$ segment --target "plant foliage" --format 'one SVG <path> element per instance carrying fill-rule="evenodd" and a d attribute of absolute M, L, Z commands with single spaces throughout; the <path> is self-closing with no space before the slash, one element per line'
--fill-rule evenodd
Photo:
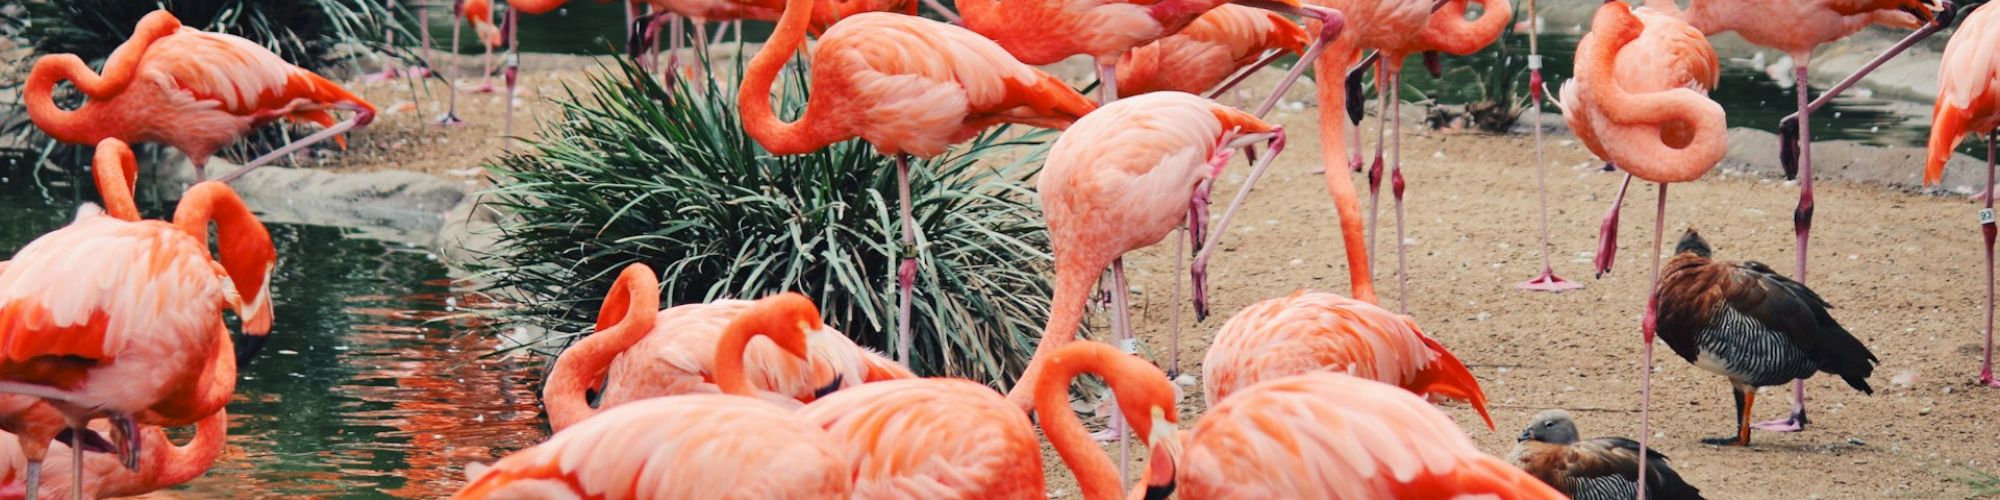
<path fill-rule="evenodd" d="M 489 256 L 484 273 L 498 292 L 516 294 L 526 306 L 522 315 L 559 331 L 584 331 L 620 268 L 641 261 L 662 272 L 663 304 L 699 303 L 721 298 L 755 298 L 787 289 L 813 297 L 828 322 L 865 346 L 891 347 L 897 297 L 894 276 L 901 244 L 894 162 L 858 139 L 803 155 L 774 156 L 764 151 L 742 130 L 733 89 L 709 79 L 706 91 L 664 88 L 627 60 L 560 100 L 560 120 L 544 124 L 540 141 L 490 167 L 498 186 L 490 194 L 508 215 L 500 222 L 502 254 Z M 913 319 L 913 367 L 923 375 L 945 374 L 989 381 L 1012 380 L 1027 363 L 1047 312 L 1046 233 L 1029 183 L 1054 132 L 1011 133 L 997 129 L 938 159 L 918 162 L 912 169 L 912 200 L 921 233 Z M 780 115 L 797 115 L 805 103 L 804 76 L 792 76 L 777 105 Z"/>

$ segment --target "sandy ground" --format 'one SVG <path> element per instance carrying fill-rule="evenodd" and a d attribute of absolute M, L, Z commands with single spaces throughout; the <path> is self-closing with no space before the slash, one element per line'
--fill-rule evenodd
<path fill-rule="evenodd" d="M 2000 423 L 1985 417 L 2000 404 L 2000 390 L 1971 385 L 1978 368 L 1982 290 L 1976 208 L 1957 197 L 1914 195 L 1877 186 L 1819 182 L 1810 284 L 1837 307 L 1833 314 L 1881 358 L 1869 397 L 1826 375 L 1808 381 L 1810 429 L 1798 434 L 1755 433 L 1750 449 L 1706 446 L 1699 437 L 1734 434 L 1728 383 L 1679 359 L 1662 345 L 1657 349 L 1652 411 L 1655 447 L 1673 458 L 1675 468 L 1712 498 L 1958 498 L 1975 496 L 1961 478 L 2000 471 Z M 1486 452 L 1504 456 L 1532 414 L 1552 407 L 1572 410 L 1585 436 L 1637 436 L 1640 363 L 1639 323 L 1648 281 L 1654 186 L 1636 185 L 1629 196 L 1614 272 L 1596 280 L 1590 277 L 1598 224 L 1620 177 L 1599 171 L 1588 151 L 1567 136 L 1550 137 L 1547 149 L 1552 252 L 1557 273 L 1588 286 L 1562 295 L 1518 291 L 1512 285 L 1535 275 L 1540 268 L 1533 142 L 1531 137 L 1445 134 L 1412 129 L 1404 135 L 1409 314 L 1471 367 L 1491 401 L 1497 431 L 1487 431 L 1466 405 L 1445 405 Z M 1211 265 L 1215 315 L 1184 332 L 1180 369 L 1196 375 L 1213 332 L 1241 307 L 1302 288 L 1348 292 L 1347 273 L 1332 206 L 1320 176 L 1308 173 L 1319 161 L 1314 109 L 1276 115 L 1293 133 L 1293 146 L 1257 189 Z M 1794 243 L 1791 221 L 1798 188 L 1757 174 L 1718 170 L 1702 180 L 1670 189 L 1667 252 L 1682 229 L 1697 225 L 1723 259 L 1764 261 L 1791 275 Z M 1154 350 L 1167 347 L 1172 241 L 1130 255 L 1129 277 L 1144 294 L 1134 299 L 1141 339 Z M 1385 307 L 1397 305 L 1391 204 L 1385 199 L 1375 275 Z M 1766 390 L 1755 413 L 1762 421 L 1788 412 L 1789 390 Z M 1063 496 L 1076 496 L 1074 483 L 1052 453 L 1046 465 Z M 1203 403 L 1196 388 L 1182 403 L 1184 425 L 1200 418 Z M 1239 161 L 1214 191 L 1233 194 L 1247 171 Z"/>
<path fill-rule="evenodd" d="M 1876 185 L 1829 181 L 1819 183 L 1811 285 L 1838 307 L 1834 314 L 1880 356 L 1873 397 L 1853 391 L 1831 376 L 1809 381 L 1811 428 L 1800 434 L 1757 433 L 1748 450 L 1701 445 L 1698 438 L 1734 432 L 1728 384 L 1658 348 L 1653 399 L 1654 445 L 1711 498 L 1961 498 L 1975 495 L 1962 478 L 2000 472 L 2000 422 L 1988 418 L 2000 404 L 2000 390 L 1970 386 L 1979 359 L 1981 282 L 1976 208 L 1959 198 L 1920 195 Z M 1439 133 L 1412 129 L 1403 137 L 1407 190 L 1408 312 L 1471 367 L 1491 399 L 1498 431 L 1485 430 L 1465 405 L 1445 405 L 1486 452 L 1504 455 L 1531 414 L 1551 407 L 1575 411 L 1585 435 L 1637 436 L 1640 348 L 1638 327 L 1648 275 L 1653 186 L 1635 185 L 1628 201 L 1616 271 L 1598 280 L 1589 276 L 1597 228 L 1619 177 L 1598 171 L 1587 150 L 1566 136 L 1549 137 L 1547 165 L 1554 262 L 1558 273 L 1589 286 L 1559 295 L 1523 292 L 1512 287 L 1539 270 L 1533 142 L 1529 137 Z M 1210 336 L 1234 310 L 1302 288 L 1348 292 L 1347 276 L 1333 211 L 1320 176 L 1308 172 L 1320 162 L 1315 109 L 1285 106 L 1274 117 L 1292 131 L 1291 147 L 1255 193 L 1212 262 L 1214 317 L 1186 328 L 1179 368 L 1196 376 Z M 1772 179 L 1772 173 L 1720 171 L 1672 190 L 1667 245 L 1688 225 L 1700 226 L 1722 259 L 1764 260 L 1790 275 L 1794 245 L 1790 219 L 1798 188 Z M 355 138 L 363 145 L 327 161 L 335 171 L 398 169 L 457 175 L 498 150 L 498 96 L 462 93 L 460 115 L 472 124 L 448 129 L 425 125 L 443 104 L 427 96 L 416 111 L 388 115 Z M 1149 349 L 1162 353 L 1168 344 L 1171 241 L 1130 255 L 1139 333 Z M 542 99 L 589 68 L 572 64 L 551 74 L 532 73 L 516 132 L 531 133 L 533 117 L 551 110 Z M 1385 201 L 1376 276 L 1385 306 L 1397 305 L 1391 205 Z M 1045 455 L 1053 497 L 1076 498 L 1076 486 L 1056 455 Z M 355 84 L 381 107 L 411 99 L 409 86 Z M 1759 400 L 1758 419 L 1777 418 L 1787 412 L 1789 391 L 1770 390 Z M 1239 160 L 1215 189 L 1219 212 L 1247 170 Z M 1203 411 L 1198 385 L 1182 403 L 1184 425 L 1196 421 Z"/>

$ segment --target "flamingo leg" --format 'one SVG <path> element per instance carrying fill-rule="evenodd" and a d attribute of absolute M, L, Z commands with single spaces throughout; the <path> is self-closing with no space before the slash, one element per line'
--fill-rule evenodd
<path fill-rule="evenodd" d="M 1805 145 L 1794 142 L 1799 131 L 1799 117 L 1815 112 L 1879 67 L 1908 48 L 1951 25 L 1955 16 L 1954 4 L 1948 0 L 1942 0 L 1942 8 L 1933 20 L 1908 35 L 1865 64 L 1855 72 L 1831 87 L 1819 97 L 1813 100 L 1803 108 L 1801 112 L 1786 116 L 1780 122 L 1781 148 L 1781 162 L 1787 178 L 1793 178 L 1796 172 L 1799 150 L 1793 146 L 1803 147 Z M 1805 79 L 1798 79 L 1799 84 L 1804 85 Z M 1800 68 L 1805 68 L 1801 59 Z"/>
<path fill-rule="evenodd" d="M 454 71 L 445 79 L 450 93 L 448 101 L 448 109 L 446 113 L 436 119 L 435 125 L 459 125 L 465 122 L 456 115 L 456 105 L 458 90 L 454 81 L 449 77 L 456 76 L 457 68 L 454 64 Z M 453 24 L 452 37 L 452 51 L 455 57 L 456 51 L 459 46 L 462 24 L 455 19 Z M 456 63 L 456 57 L 453 62 Z"/>
<path fill-rule="evenodd" d="M 1624 177 L 1614 201 L 1604 217 L 1600 227 L 1600 244 L 1595 259 L 1596 277 L 1600 278 L 1604 274 L 1609 272 L 1614 262 L 1617 246 L 1617 234 L 1622 204 L 1631 184 L 1633 176 L 1628 172 Z"/>
<path fill-rule="evenodd" d="M 385 53 L 379 53 L 383 64 L 380 72 L 368 76 L 364 79 L 369 82 L 382 82 L 396 79 L 399 74 L 394 65 L 393 59 Z M 385 46 L 395 46 L 394 33 L 393 28 L 385 27 Z M 388 11 L 394 11 L 396 7 L 396 0 L 390 0 L 386 3 Z"/>
<path fill-rule="evenodd" d="M 1367 230 L 1368 250 L 1371 269 L 1378 254 L 1376 250 L 1378 227 L 1377 223 L 1380 205 L 1380 188 L 1384 172 L 1384 158 L 1387 142 L 1386 137 L 1389 127 L 1389 102 L 1391 95 L 1387 87 L 1390 76 L 1385 63 L 1377 63 L 1378 110 L 1377 145 L 1373 162 L 1369 168 L 1367 176 L 1369 187 L 1369 211 L 1365 226 Z"/>
<path fill-rule="evenodd" d="M 1275 158 L 1285 149 L 1286 135 L 1281 128 L 1266 134 L 1249 134 L 1225 142 L 1210 159 L 1210 166 L 1218 172 L 1227 164 L 1230 151 L 1238 147 L 1245 147 L 1257 141 L 1268 141 L 1269 154 L 1255 160 L 1251 172 L 1213 229 L 1204 229 L 1205 223 L 1191 221 L 1191 236 L 1201 242 L 1190 270 L 1193 287 L 1194 303 L 1198 319 L 1205 319 L 1209 312 L 1206 287 L 1207 281 L 1206 269 L 1208 260 L 1217 247 L 1221 236 L 1237 211 L 1241 209 L 1251 191 Z M 1192 203 L 1205 207 L 1207 195 L 1205 183 Z M 1206 217 L 1203 213 L 1198 219 L 1205 221 Z"/>
<path fill-rule="evenodd" d="M 626 31 L 626 40 L 633 40 L 635 35 L 640 31 L 635 23 L 638 17 L 636 4 L 628 0 L 619 0 L 624 4 L 622 10 L 624 17 L 624 23 Z"/>
<path fill-rule="evenodd" d="M 685 29 L 679 15 L 668 11 L 664 18 L 670 22 L 667 61 L 663 69 L 664 76 L 671 82 L 679 79 L 680 75 L 678 69 L 680 61 L 679 57 L 685 35 Z"/>
<path fill-rule="evenodd" d="M 1322 23 L 1319 35 L 1301 56 L 1299 60 L 1275 88 L 1265 101 L 1256 108 L 1252 115 L 1261 118 L 1268 113 L 1311 64 L 1306 63 L 1315 60 L 1329 42 L 1335 39 L 1344 28 L 1345 19 L 1339 11 L 1317 6 L 1292 7 L 1272 0 L 1238 0 L 1234 3 L 1258 8 L 1319 19 Z"/>
<path fill-rule="evenodd" d="M 1651 280 L 1647 291 L 1647 303 L 1642 322 L 1643 355 L 1642 372 L 1642 395 L 1639 446 L 1639 456 L 1646 456 L 1650 434 L 1650 383 L 1653 370 L 1653 346 L 1657 331 L 1659 270 L 1663 239 L 1664 219 L 1668 184 L 1660 183 L 1659 187 L 1655 221 L 1655 243 L 1652 255 L 1652 267 Z M 1638 484 L 1646 485 L 1647 467 L 1641 460 L 1638 476 Z M 1637 499 L 1645 500 L 1644 488 L 1641 488 Z M 1621 187 L 1621 198 L 1624 191 Z"/>
<path fill-rule="evenodd" d="M 312 144 L 326 140 L 353 129 L 367 126 L 374 119 L 374 113 L 358 106 L 342 103 L 339 107 L 357 112 L 356 116 L 310 135 L 291 142 L 286 145 L 248 162 L 235 171 L 214 179 L 220 182 L 227 183 L 257 168 L 300 150 Z M 197 177 L 202 177 L 198 168 Z"/>
<path fill-rule="evenodd" d="M 1098 89 L 1100 100 L 1100 105 L 1108 105 L 1117 100 L 1118 96 L 1115 72 L 1116 74 L 1115 61 L 1100 60 L 1096 61 L 1101 84 Z"/>
<path fill-rule="evenodd" d="M 1136 352 L 1136 344 L 1130 331 L 1130 320 L 1127 310 L 1129 303 L 1129 287 L 1124 276 L 1122 256 L 1113 260 L 1111 267 L 1111 289 L 1112 304 L 1111 313 L 1112 333 L 1111 338 L 1113 344 L 1128 352 Z M 1099 441 L 1107 441 L 1116 438 L 1125 443 L 1125 423 L 1116 403 L 1115 397 L 1106 396 L 1105 400 L 1109 403 L 1107 428 L 1092 434 L 1093 438 Z M 1121 463 L 1125 462 L 1125 457 L 1121 456 Z M 1124 450 L 1121 443 L 1121 455 Z"/>
<path fill-rule="evenodd" d="M 906 368 L 911 366 L 910 350 L 912 346 L 911 329 L 912 296 L 914 280 L 917 269 L 917 227 L 912 214 L 909 173 L 910 155 L 899 153 L 896 157 L 898 173 L 898 183 L 903 242 L 901 250 L 903 257 L 898 271 L 899 301 L 898 320 L 897 358 Z"/>
<path fill-rule="evenodd" d="M 718 31 L 713 35 L 713 39 L 707 44 L 711 45 L 719 45 L 725 42 L 726 36 L 730 29 L 732 23 L 718 23 Z"/>
<path fill-rule="evenodd" d="M 485 48 L 484 65 L 481 73 L 482 77 L 482 81 L 481 85 L 470 90 L 475 93 L 491 93 L 496 89 L 491 85 L 491 81 L 493 62 L 493 47 L 487 44 Z M 481 45 L 485 45 L 482 41 Z"/>
<path fill-rule="evenodd" d="M 1536 173 L 1538 188 L 1538 201 L 1541 229 L 1541 243 L 1539 248 L 1544 266 L 1540 274 L 1535 278 L 1516 285 L 1519 288 L 1534 291 L 1559 292 L 1581 288 L 1583 284 L 1562 279 L 1553 272 L 1550 251 L 1550 226 L 1548 221 L 1547 194 L 1542 123 L 1541 103 L 1542 97 L 1540 72 L 1538 68 L 1530 70 L 1530 83 L 1531 103 L 1535 116 L 1533 121 L 1535 145 Z M 1531 67 L 1539 64 L 1539 59 L 1531 60 Z"/>
<path fill-rule="evenodd" d="M 505 94 L 502 99 L 503 109 L 503 121 L 502 139 L 503 152 L 511 147 L 513 108 L 513 101 L 516 91 L 519 59 L 518 40 L 518 12 L 510 6 L 507 10 L 507 22 L 509 37 L 509 54 L 503 70 L 503 80 L 505 84 Z"/>
<path fill-rule="evenodd" d="M 1801 58 L 1799 66 L 1795 69 L 1797 94 L 1799 131 L 1798 138 L 1801 196 L 1794 214 L 1796 241 L 1796 270 L 1795 279 L 1803 285 L 1807 279 L 1810 231 L 1814 207 L 1809 128 L 1810 118 L 1808 95 L 1810 91 L 1807 82 L 1807 62 Z M 1804 380 L 1794 380 L 1793 410 L 1787 418 L 1753 424 L 1753 428 L 1777 432 L 1795 432 L 1803 430 L 1808 422 L 1805 413 Z"/>
<path fill-rule="evenodd" d="M 1391 190 L 1395 203 L 1397 251 L 1398 263 L 1397 273 L 1398 279 L 1398 313 L 1407 313 L 1407 283 L 1404 208 L 1405 179 L 1400 167 L 1400 75 L 1391 75 L 1391 83 L 1389 91 L 1391 95 L 1391 130 Z"/>
<path fill-rule="evenodd" d="M 39 492 L 42 464 L 42 460 L 30 460 L 27 466 L 26 477 L 26 498 L 33 500 L 37 497 Z"/>
<path fill-rule="evenodd" d="M 1986 253 L 1987 288 L 1988 296 L 1986 308 L 1986 333 L 1983 363 L 1978 383 L 1992 387 L 2000 387 L 2000 382 L 1994 378 L 1992 369 L 1995 298 L 1995 263 L 1994 252 L 1996 233 L 2000 233 L 1992 219 L 1993 199 L 1989 196 L 1985 201 L 1985 220 L 1982 224 L 1982 232 Z M 2000 141 L 2000 131 L 1989 132 L 1987 139 L 1989 163 L 1988 168 L 1988 187 L 1992 186 L 1995 180 L 1995 165 L 1996 141 Z"/>
<path fill-rule="evenodd" d="M 1266 56 L 1237 72 L 1222 84 L 1209 92 L 1207 97 L 1212 100 L 1218 99 L 1230 89 L 1239 84 L 1257 71 L 1287 55 L 1283 50 L 1270 50 Z"/>
<path fill-rule="evenodd" d="M 72 434 L 70 443 L 71 449 L 72 473 L 71 482 L 72 500 L 79 500 L 83 498 L 82 486 L 85 481 L 87 472 L 83 467 L 83 459 L 81 432 L 86 427 L 78 425 L 72 425 Z"/>
<path fill-rule="evenodd" d="M 1187 229 L 1195 223 L 1196 214 L 1191 211 L 1184 225 L 1178 229 L 1175 238 L 1175 263 L 1174 272 L 1170 275 L 1173 280 L 1171 316 L 1170 359 L 1166 366 L 1167 376 L 1171 379 L 1179 377 L 1180 338 L 1182 328 L 1180 302 L 1182 298 L 1182 282 L 1178 279 L 1187 258 L 1186 247 L 1194 239 Z"/>
<path fill-rule="evenodd" d="M 962 17 L 949 8 L 945 6 L 938 0 L 922 0 L 922 3 L 944 18 L 951 24 L 963 26 Z"/>

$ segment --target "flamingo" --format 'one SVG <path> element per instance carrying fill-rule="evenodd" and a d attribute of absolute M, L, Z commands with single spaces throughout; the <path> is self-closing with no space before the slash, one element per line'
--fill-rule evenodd
<path fill-rule="evenodd" d="M 75 144 L 94 144 L 108 137 L 130 142 L 162 142 L 180 151 L 194 163 L 198 181 L 206 178 L 204 167 L 213 153 L 259 126 L 280 119 L 319 123 L 326 128 L 271 152 L 216 180 L 226 182 L 311 144 L 330 138 L 345 144 L 337 135 L 369 124 L 377 111 L 373 105 L 322 77 L 288 63 L 256 43 L 231 35 L 200 31 L 182 26 L 172 14 L 162 10 L 150 13 L 137 24 L 134 35 L 108 57 L 103 74 L 95 73 L 74 54 L 55 54 L 38 58 L 26 81 L 22 94 L 31 119 L 40 129 L 59 141 Z M 56 82 L 68 80 L 90 99 L 77 110 L 63 110 L 55 104 L 51 95 Z M 336 124 L 328 111 L 336 109 L 355 111 L 355 117 Z"/>
<path fill-rule="evenodd" d="M 1101 377 L 1111 389 L 1124 418 L 1151 448 L 1149 467 L 1172 469 L 1178 443 L 1173 432 L 1179 420 L 1175 387 L 1157 366 L 1109 345 L 1090 341 L 1077 341 L 1051 350 L 1043 361 L 1046 372 L 1032 389 L 1043 433 L 1076 478 L 1085 500 L 1105 500 L 1119 498 L 1120 486 L 1118 476 L 1108 455 L 1091 440 L 1068 402 L 1070 385 L 1079 374 L 1088 373 Z M 1164 494 L 1155 497 L 1152 490 L 1143 498 L 1165 498 Z"/>
<path fill-rule="evenodd" d="M 917 231 L 909 195 L 909 158 L 942 155 L 950 145 L 970 138 L 991 125 L 1010 123 L 1061 129 L 1096 107 L 1059 79 L 1017 61 L 994 42 L 963 28 L 918 17 L 883 13 L 863 13 L 847 18 L 826 31 L 811 54 L 811 100 L 798 120 L 787 123 L 775 116 L 770 100 L 772 85 L 782 66 L 803 44 L 813 0 L 787 0 L 786 9 L 770 39 L 749 62 L 737 98 L 746 132 L 770 153 L 784 155 L 808 153 L 833 143 L 858 137 L 873 144 L 879 153 L 896 157 L 904 250 L 897 277 L 900 292 L 896 360 L 909 366 L 911 295 L 917 264 Z"/>
<path fill-rule="evenodd" d="M 1922 0 L 1812 0 L 1777 2 L 1754 0 L 1693 0 L 1685 11 L 1670 0 L 1646 0 L 1647 5 L 1682 19 L 1709 35 L 1732 30 L 1751 43 L 1786 51 L 1796 62 L 1798 111 L 1780 121 L 1781 157 L 1788 179 L 1797 173 L 1800 178 L 1800 200 L 1793 217 L 1796 237 L 1796 277 L 1801 283 L 1807 280 L 1808 245 L 1814 206 L 1809 127 L 1809 115 L 1892 57 L 1952 23 L 1953 12 L 1949 0 L 1940 0 L 1935 7 Z M 1843 38 L 1875 24 L 1916 30 L 1808 104 L 1807 71 L 1812 51 L 1819 45 Z M 1802 431 L 1807 423 L 1804 411 L 1804 384 L 1802 380 L 1794 382 L 1793 412 L 1785 419 L 1757 423 L 1752 427 L 1777 433 Z"/>
<path fill-rule="evenodd" d="M 1527 64 L 1530 74 L 1528 83 L 1534 117 L 1535 157 L 1538 188 L 1538 212 L 1540 216 L 1541 240 L 1538 250 L 1542 257 L 1543 269 L 1537 277 L 1515 285 L 1519 288 L 1533 291 L 1560 292 L 1581 288 L 1583 284 L 1562 278 L 1554 273 L 1551 261 L 1549 227 L 1547 205 L 1546 165 L 1542 127 L 1542 103 L 1544 96 L 1543 81 L 1540 70 L 1543 62 L 1538 47 L 1538 36 L 1541 26 L 1537 19 L 1535 0 L 1528 0 L 1527 5 L 1528 14 L 1530 55 Z"/>
<path fill-rule="evenodd" d="M 1468 369 L 1438 342 L 1424 335 L 1411 318 L 1388 311 L 1378 306 L 1330 293 L 1301 291 L 1253 304 L 1229 319 L 1216 334 L 1202 365 L 1206 402 L 1211 406 L 1226 400 L 1229 395 L 1257 382 L 1311 371 L 1336 371 L 1401 387 L 1417 394 L 1435 394 L 1470 403 L 1490 428 L 1494 427 L 1486 408 L 1486 398 Z"/>
<path fill-rule="evenodd" d="M 1205 92 L 1216 89 L 1227 79 L 1241 70 L 1261 66 L 1260 56 L 1269 51 L 1274 57 L 1284 54 L 1301 55 L 1309 40 L 1306 32 L 1298 25 L 1275 13 L 1234 4 L 1224 4 L 1203 14 L 1177 33 L 1135 47 L 1121 55 L 1116 64 L 1115 79 L 1121 99 L 1155 91 Z"/>
<path fill-rule="evenodd" d="M 1122 278 L 1122 255 L 1155 244 L 1187 220 L 1196 239 L 1202 238 L 1210 183 L 1228 162 L 1232 149 L 1266 141 L 1273 149 L 1254 168 L 1244 187 L 1249 188 L 1284 146 L 1283 130 L 1240 111 L 1194 95 L 1176 92 L 1156 92 L 1118 101 L 1080 119 L 1057 139 L 1036 184 L 1048 223 L 1056 276 L 1051 315 L 1032 361 L 1008 396 L 1017 406 L 1029 410 L 1044 356 L 1073 339 L 1080 327 L 1092 283 L 1108 265 L 1114 270 L 1114 325 L 1127 325 L 1127 288 Z M 1206 315 L 1204 264 L 1229 221 L 1226 213 L 1199 249 L 1194 270 L 1197 312 Z M 1178 332 L 1175 328 L 1172 369 L 1178 368 Z M 1130 333 L 1120 330 L 1117 337 L 1130 339 Z"/>
<path fill-rule="evenodd" d="M 1179 498 L 1449 498 L 1560 499 L 1567 498 L 1528 474 L 1482 451 L 1443 413 L 1409 392 L 1393 386 L 1334 372 L 1317 371 L 1259 382 L 1218 403 L 1174 443 L 1164 447 L 1172 459 L 1151 462 L 1144 478 L 1149 494 L 1169 490 Z"/>
<path fill-rule="evenodd" d="M 998 393 L 985 385 L 964 379 L 928 378 L 871 383 L 838 391 L 805 405 L 798 413 L 804 420 L 827 431 L 849 456 L 854 478 L 854 498 L 970 498 L 1046 500 L 1040 445 L 1030 420 Z"/>
<path fill-rule="evenodd" d="M 226 437 L 227 413 L 218 411 L 196 422 L 194 437 L 185 445 L 174 445 L 160 426 L 145 426 L 140 429 L 145 455 L 140 458 L 138 471 L 125 470 L 116 458 L 100 454 L 86 455 L 84 469 L 90 475 L 82 488 L 84 498 L 102 498 L 140 495 L 189 482 L 205 473 L 221 454 Z M 22 449 L 5 446 L 11 440 L 0 438 L 0 472 L 0 497 L 25 497 L 28 493 L 22 462 L 27 458 Z M 67 466 L 48 470 L 37 495 L 59 499 L 62 492 L 72 488 L 75 475 Z M 59 447 L 52 450 L 58 464 L 68 464 L 67 455 L 74 454 L 71 448 Z"/>
<path fill-rule="evenodd" d="M 743 498 L 846 499 L 853 486 L 845 453 L 830 435 L 785 409 L 760 400 L 727 395 L 701 394 L 649 399 L 612 408 L 591 419 L 558 432 L 547 441 L 503 458 L 490 467 L 474 463 L 466 467 L 468 483 L 451 498 L 463 500 L 525 498 L 646 498 L 709 499 Z"/>
<path fill-rule="evenodd" d="M 1252 7 L 1314 19 L 1322 23 L 1318 37 L 1305 54 L 1310 59 L 1343 29 L 1345 21 L 1339 10 L 1303 5 L 1297 0 L 1173 0 L 1154 2 L 1134 2 L 1115 0 L 959 0 L 966 27 L 991 39 L 1026 64 L 1047 65 L 1075 55 L 1091 55 L 1096 61 L 1100 83 L 1100 100 L 1103 105 L 1116 100 L 1119 90 L 1115 64 L 1130 50 L 1180 31 L 1210 10 L 1232 2 Z M 1305 68 L 1296 65 L 1260 108 L 1258 116 L 1275 104 Z"/>
<path fill-rule="evenodd" d="M 1828 302 L 1803 284 L 1789 279 L 1758 262 L 1730 262 L 1713 259 L 1711 247 L 1691 228 L 1683 236 L 1653 295 L 1657 308 L 1659 337 L 1678 355 L 1697 367 L 1728 378 L 1732 385 L 1738 425 L 1733 436 L 1702 439 L 1704 443 L 1729 446 L 1749 446 L 1750 417 L 1757 388 L 1778 385 L 1824 372 L 1838 376 L 1855 389 L 1871 395 L 1873 391 L 1866 379 L 1871 376 L 1878 358 L 1830 315 Z"/>
<path fill-rule="evenodd" d="M 725 365 L 747 365 L 747 377 L 761 398 L 805 402 L 840 387 L 874 381 L 914 377 L 905 369 L 851 342 L 845 336 L 820 323 L 814 308 L 812 325 L 775 325 L 781 329 L 804 328 L 800 333 L 807 339 L 808 366 L 787 363 L 788 355 L 771 341 L 753 341 L 757 332 L 741 329 L 768 318 L 807 314 L 795 312 L 802 298 L 790 293 L 758 301 L 729 300 L 680 306 L 657 312 L 658 282 L 650 267 L 635 263 L 623 270 L 602 305 L 597 332 L 564 351 L 551 372 L 544 396 L 553 430 L 562 430 L 609 408 L 647 398 L 694 393 L 717 393 L 724 378 L 721 374 Z M 604 381 L 598 408 L 590 408 L 584 391 L 600 380 Z"/>
<path fill-rule="evenodd" d="M 630 55 L 637 58 L 641 47 L 654 47 L 661 26 L 672 25 L 672 32 L 669 36 L 669 60 L 662 73 L 671 81 L 678 65 L 678 56 L 682 41 L 680 18 L 686 18 L 694 27 L 693 47 L 700 59 L 708 56 L 708 37 L 705 24 L 713 21 L 778 20 L 785 8 L 785 0 L 631 0 L 630 5 L 645 3 L 653 10 L 652 14 L 635 18 L 634 25 L 645 25 L 644 31 L 635 30 L 636 41 L 628 47 Z M 821 0 L 814 3 L 809 31 L 816 36 L 840 20 L 863 12 L 895 12 L 913 16 L 917 14 L 917 3 L 913 0 Z M 717 42 L 727 29 L 725 25 L 717 34 Z"/>
<path fill-rule="evenodd" d="M 1625 187 L 1633 176 L 1659 184 L 1650 291 L 1660 284 L 1659 259 L 1669 183 L 1698 180 L 1721 160 L 1726 150 L 1725 110 L 1704 94 L 1716 84 L 1719 68 L 1715 53 L 1700 30 L 1672 16 L 1645 7 L 1635 13 L 1622 2 L 1607 2 L 1597 10 L 1590 33 L 1579 42 L 1575 63 L 1576 78 L 1562 85 L 1561 96 L 1565 117 L 1575 134 L 1592 152 L 1626 171 Z M 1647 450 L 1652 352 L 1659 310 L 1657 297 L 1649 295 L 1642 326 L 1643 350 L 1642 397 L 1639 445 L 1642 456 Z M 1614 236 L 1606 234 L 1598 259 L 1601 273 L 1608 265 Z M 1614 203 L 1604 227 L 1615 229 L 1618 201 Z M 1646 483 L 1646 467 L 1641 463 L 1638 482 Z"/>
<path fill-rule="evenodd" d="M 481 73 L 482 84 L 472 90 L 478 93 L 484 93 L 493 91 L 490 81 L 493 48 L 502 42 L 500 30 L 492 21 L 492 7 L 491 0 L 458 0 L 454 5 L 454 15 L 473 25 L 479 44 L 485 48 L 485 66 Z M 459 90 L 454 82 L 448 82 L 450 97 L 447 112 L 433 122 L 438 125 L 455 125 L 465 123 L 456 114 L 456 103 Z M 451 46 L 455 56 L 459 45 L 462 25 L 454 21 Z"/>
<path fill-rule="evenodd" d="M 1939 94 L 1935 103 L 1924 182 L 1926 186 L 1937 183 L 1953 151 L 1968 132 L 1987 134 L 1989 173 L 1986 185 L 1990 189 L 1994 182 L 1995 142 L 2000 140 L 2000 107 L 1995 97 L 2000 97 L 2000 13 L 2000 7 L 1984 4 L 1975 9 L 1957 29 L 1946 46 L 1939 70 Z M 1985 242 L 1988 294 L 1986 306 L 1986 339 L 1979 384 L 2000 388 L 2000 381 L 1993 376 L 1994 284 L 1994 244 L 1996 232 L 1992 196 L 1986 196 L 1981 214 L 1982 236 Z"/>
<path fill-rule="evenodd" d="M 1538 413 L 1519 436 L 1507 459 L 1565 495 L 1583 500 L 1619 500 L 1637 497 L 1639 486 L 1636 477 L 1640 459 L 1637 443 L 1626 438 L 1598 438 L 1580 440 L 1574 420 L 1568 412 L 1557 409 Z M 1643 460 L 1655 474 L 1645 488 L 1649 496 L 1671 500 L 1702 500 L 1700 492 L 1671 468 L 1666 456 L 1650 450 Z"/>
<path fill-rule="evenodd" d="M 30 242 L 0 274 L 0 392 L 35 396 L 54 406 L 72 430 L 72 449 L 80 449 L 86 422 L 97 417 L 109 417 L 120 433 L 126 466 L 136 467 L 140 452 L 136 424 L 174 426 L 191 424 L 219 410 L 234 391 L 234 357 L 247 360 L 261 344 L 272 324 L 268 280 L 276 257 L 268 233 L 228 186 L 210 180 L 191 187 L 177 207 L 175 222 L 120 220 L 86 204 L 72 224 Z M 227 306 L 243 317 L 244 344 L 232 348 L 220 312 Z M 218 223 L 220 263 L 209 259 L 207 235 L 210 221 Z"/>

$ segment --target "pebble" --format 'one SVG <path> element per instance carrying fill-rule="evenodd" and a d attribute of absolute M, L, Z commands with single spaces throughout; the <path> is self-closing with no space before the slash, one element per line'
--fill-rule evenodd
<path fill-rule="evenodd" d="M 1920 409 L 1917 413 L 1921 416 L 1926 416 L 1932 412 L 1932 408 L 1927 406 Z"/>

